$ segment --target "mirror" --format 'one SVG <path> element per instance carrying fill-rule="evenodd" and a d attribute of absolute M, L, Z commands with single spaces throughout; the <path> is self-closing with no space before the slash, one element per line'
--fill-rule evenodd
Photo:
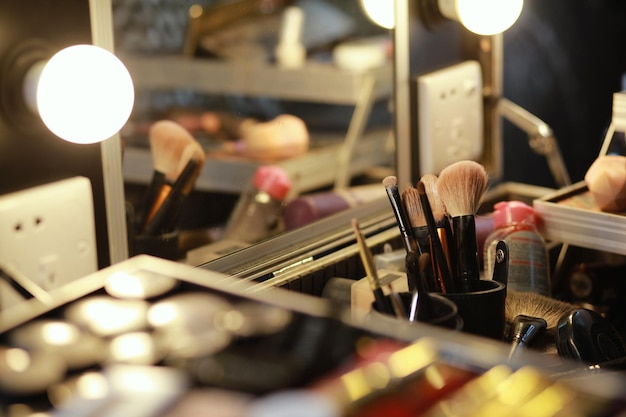
<path fill-rule="evenodd" d="M 252 245 L 268 237 L 297 228 L 340 210 L 386 196 L 381 180 L 394 172 L 395 146 L 393 142 L 391 109 L 392 87 L 391 33 L 369 21 L 358 1 L 318 0 L 141 2 L 133 0 L 113 1 L 113 16 L 117 54 L 129 68 L 136 87 L 136 105 L 130 122 L 121 132 L 124 145 L 123 164 L 126 197 L 134 210 L 130 252 L 148 252 L 158 256 L 175 257 L 194 252 L 195 258 L 188 257 L 188 262 L 197 265 L 234 250 Z M 147 237 L 144 228 L 149 211 L 146 196 L 156 164 L 149 131 L 158 120 L 172 120 L 187 130 L 207 153 L 202 169 L 185 201 L 185 210 L 176 226 L 179 252 L 171 252 L 169 229 Z M 278 166 L 289 178 L 279 199 L 283 202 L 283 215 L 266 225 L 262 217 L 254 228 L 262 231 L 251 236 L 248 226 L 236 234 L 229 233 L 235 211 L 249 193 L 259 169 L 267 165 Z M 289 115 L 305 124 L 306 145 L 294 150 L 285 142 L 298 135 L 277 139 L 275 126 L 286 126 L 284 115 Z M 297 38 L 298 18 L 303 20 L 299 41 L 306 49 L 306 61 L 299 63 L 282 56 L 277 49 L 281 39 Z M 253 151 L 233 151 L 233 144 L 243 142 Z M 266 136 L 269 128 L 274 136 Z"/>

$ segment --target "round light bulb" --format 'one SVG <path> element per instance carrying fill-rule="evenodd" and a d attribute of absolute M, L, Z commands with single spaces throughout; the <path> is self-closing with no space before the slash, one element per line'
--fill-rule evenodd
<path fill-rule="evenodd" d="M 50 131 L 61 138 L 71 142 L 85 144 L 103 141 L 119 131 L 127 121 L 132 111 L 134 100 L 134 90 L 131 77 L 126 67 L 115 55 L 105 49 L 91 45 L 74 45 L 59 51 L 47 62 L 41 73 L 37 86 L 36 100 L 37 108 L 41 118 Z"/>
<path fill-rule="evenodd" d="M 369 19 L 376 24 L 386 29 L 390 29 L 394 28 L 395 23 L 394 8 L 394 4 L 395 3 L 377 0 L 361 0 L 360 3 L 362 8 Z"/>
<path fill-rule="evenodd" d="M 523 0 L 437 0 L 439 9 L 442 15 L 450 19 L 461 22 L 468 30 L 477 34 L 486 36 L 493 35 L 503 32 L 513 25 L 520 16 L 523 6 Z"/>
<path fill-rule="evenodd" d="M 503 32 L 509 28 L 516 22 L 520 15 L 523 7 L 523 0 L 456 0 L 457 13 L 460 21 L 468 30 L 477 34 L 486 36 L 498 34 Z"/>

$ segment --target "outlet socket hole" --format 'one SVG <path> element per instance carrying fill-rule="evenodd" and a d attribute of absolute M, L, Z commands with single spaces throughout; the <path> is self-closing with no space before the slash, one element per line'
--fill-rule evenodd
<path fill-rule="evenodd" d="M 43 218 L 41 217 L 36 217 L 34 220 L 35 227 L 40 227 L 43 223 Z"/>
<path fill-rule="evenodd" d="M 23 226 L 21 222 L 17 223 L 15 223 L 13 228 L 14 232 L 19 233 L 23 231 Z"/>

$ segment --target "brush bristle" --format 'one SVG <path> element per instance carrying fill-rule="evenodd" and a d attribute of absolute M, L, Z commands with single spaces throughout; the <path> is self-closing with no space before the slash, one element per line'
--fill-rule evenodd
<path fill-rule="evenodd" d="M 507 323 L 512 323 L 515 317 L 521 314 L 533 317 L 543 318 L 546 321 L 548 330 L 554 330 L 562 316 L 569 313 L 577 308 L 575 305 L 545 296 L 537 293 L 517 291 L 508 288 L 505 305 L 505 318 Z"/>
<path fill-rule="evenodd" d="M 383 179 L 382 183 L 384 186 L 384 187 L 388 189 L 393 187 L 397 187 L 398 183 L 397 177 L 395 176 L 388 176 Z"/>
<path fill-rule="evenodd" d="M 438 179 L 436 175 L 432 174 L 426 174 L 421 177 L 421 181 L 424 183 L 426 194 L 430 203 L 434 218 L 437 223 L 441 223 L 445 218 L 446 214 L 446 210 L 444 205 L 439 195 L 437 183 Z"/>
<path fill-rule="evenodd" d="M 186 165 L 181 160 L 184 152 L 188 145 L 197 143 L 194 137 L 182 126 L 170 120 L 161 120 L 156 122 L 150 127 L 149 138 L 154 167 L 155 171 L 160 172 L 171 178 L 176 177 L 179 171 L 179 167 Z"/>
<path fill-rule="evenodd" d="M 450 165 L 442 170 L 437 181 L 437 187 L 439 195 L 448 214 L 453 217 L 476 214 L 487 188 L 488 176 L 483 166 L 475 161 L 465 160 Z"/>
<path fill-rule="evenodd" d="M 410 223 L 412 227 L 417 227 L 426 226 L 426 220 L 419 198 L 419 194 L 416 188 L 412 187 L 407 187 L 402 193 L 401 199 L 406 212 Z"/>
<path fill-rule="evenodd" d="M 204 150 L 200 144 L 194 140 L 195 141 L 186 145 L 183 149 L 180 156 L 179 163 L 176 170 L 172 172 L 177 178 L 185 168 L 188 162 L 191 160 L 198 162 L 199 171 L 200 170 L 206 158 L 206 154 Z"/>

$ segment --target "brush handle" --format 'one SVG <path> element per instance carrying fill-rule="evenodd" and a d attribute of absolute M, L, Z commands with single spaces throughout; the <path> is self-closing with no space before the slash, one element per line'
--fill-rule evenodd
<path fill-rule="evenodd" d="M 424 185 L 420 180 L 417 187 L 419 195 L 420 201 L 427 224 L 435 262 L 438 266 L 443 285 L 445 288 L 445 292 L 455 292 L 455 287 L 451 272 L 437 231 L 437 227 L 428 198 L 426 194 Z"/>
<path fill-rule="evenodd" d="M 152 219 L 144 229 L 144 234 L 153 236 L 167 231 L 166 226 L 171 223 L 170 221 L 175 215 L 190 189 L 190 184 L 195 178 L 197 173 L 198 161 L 191 159 L 174 183 L 161 205 L 157 209 Z"/>
<path fill-rule="evenodd" d="M 476 234 L 475 219 L 473 215 L 463 215 L 452 218 L 453 225 L 454 245 L 457 259 L 456 276 L 456 285 L 465 292 L 470 291 L 473 281 L 478 281 L 480 278 L 480 268 L 477 239 Z"/>
<path fill-rule="evenodd" d="M 411 229 L 413 236 L 417 244 L 418 250 L 419 248 L 419 253 L 430 253 L 431 249 L 430 236 L 428 226 L 424 225 L 425 226 L 416 226 Z"/>
<path fill-rule="evenodd" d="M 375 301 L 374 301 L 376 306 L 376 310 L 384 314 L 393 315 L 391 316 L 396 316 L 396 313 L 390 302 L 385 295 L 382 288 L 378 287 L 372 289 Z"/>
<path fill-rule="evenodd" d="M 386 187 L 386 191 L 395 216 L 406 251 L 408 252 L 417 250 L 417 244 L 411 232 L 411 228 L 406 211 L 402 203 L 397 185 L 392 187 Z"/>
<path fill-rule="evenodd" d="M 432 317 L 432 306 L 426 285 L 424 271 L 420 271 L 418 263 L 418 255 L 414 252 L 410 252 L 406 254 L 405 260 L 407 275 L 415 284 L 415 288 L 412 292 L 412 297 L 409 315 L 409 321 L 426 321 Z M 421 254 L 419 257 L 430 257 L 430 254 Z"/>
<path fill-rule="evenodd" d="M 428 226 L 418 226 L 411 229 L 418 246 L 419 254 L 423 255 L 426 254 L 430 255 L 431 251 L 431 246 L 430 235 L 428 230 Z M 434 275 L 434 266 L 431 262 L 432 267 L 421 273 L 425 276 L 424 280 L 425 280 L 424 284 L 429 292 L 443 292 L 440 284 Z M 415 287 L 415 281 L 407 275 L 409 291 L 412 291 Z"/>
<path fill-rule="evenodd" d="M 146 190 L 143 203 L 142 210 L 143 211 L 142 216 L 140 220 L 140 225 L 145 225 L 148 221 L 150 214 L 150 212 L 162 188 L 166 183 L 166 178 L 164 173 L 159 171 L 155 170 L 152 175 L 151 180 Z"/>

